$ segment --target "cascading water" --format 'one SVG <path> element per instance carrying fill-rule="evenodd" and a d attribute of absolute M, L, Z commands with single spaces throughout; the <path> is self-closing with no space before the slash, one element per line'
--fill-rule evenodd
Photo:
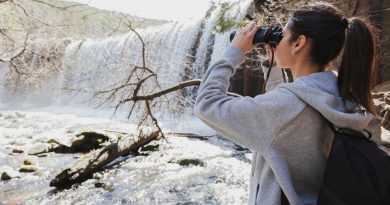
<path fill-rule="evenodd" d="M 108 89 L 112 86 L 124 81 L 135 65 L 142 66 L 142 45 L 140 40 L 134 32 L 130 33 L 118 36 L 100 39 L 87 39 L 70 43 L 63 54 L 57 51 L 62 57 L 62 66 L 58 69 L 58 73 L 42 81 L 49 81 L 53 83 L 41 82 L 36 82 L 38 88 L 31 88 L 33 92 L 23 93 L 21 89 L 9 91 L 7 87 L 9 79 L 3 79 L 2 84 L 1 101 L 4 106 L 14 109 L 20 108 L 28 104 L 28 107 L 40 106 L 75 107 L 94 107 L 103 100 L 102 98 L 90 100 L 92 95 L 82 91 L 96 91 Z M 155 71 L 158 77 L 159 88 L 152 80 L 143 89 L 142 93 L 148 93 L 174 85 L 185 79 L 201 78 L 209 63 L 219 56 L 228 43 L 229 32 L 215 34 L 216 19 L 221 11 L 220 8 L 216 8 L 206 18 L 183 22 L 174 22 L 137 31 L 145 43 L 145 65 Z M 252 1 L 246 1 L 239 1 L 231 3 L 231 9 L 225 13 L 225 17 L 242 19 Z M 182 101 L 190 101 L 185 105 L 190 106 L 194 98 L 189 97 L 175 96 Z M 69 95 L 68 89 L 75 89 L 79 91 Z M 128 97 L 132 94 L 121 92 L 121 97 Z M 29 64 L 34 66 L 34 58 Z M 24 84 L 25 80 L 17 83 Z M 170 94 L 171 99 L 176 95 Z M 108 103 L 107 107 L 114 106 Z M 25 89 L 25 86 L 19 87 Z"/>

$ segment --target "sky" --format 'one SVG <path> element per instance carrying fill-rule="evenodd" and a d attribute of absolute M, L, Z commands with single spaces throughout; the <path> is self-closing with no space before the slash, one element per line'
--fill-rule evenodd
<path fill-rule="evenodd" d="M 149 18 L 169 20 L 187 20 L 193 18 L 203 17 L 205 13 L 209 7 L 212 0 L 68 0 L 66 1 L 80 2 L 78 3 L 88 4 L 93 7 L 99 8 L 101 9 L 117 11 L 131 14 L 136 16 Z"/>

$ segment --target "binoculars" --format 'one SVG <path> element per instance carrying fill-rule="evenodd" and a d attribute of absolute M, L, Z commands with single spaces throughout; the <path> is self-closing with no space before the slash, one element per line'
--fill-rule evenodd
<path fill-rule="evenodd" d="M 253 45 L 258 46 L 262 46 L 267 43 L 272 47 L 275 48 L 279 43 L 283 37 L 282 28 L 278 27 L 264 27 L 266 28 L 262 28 L 257 31 L 252 42 Z M 230 35 L 230 40 L 231 42 L 236 33 L 236 31 L 232 31 Z"/>

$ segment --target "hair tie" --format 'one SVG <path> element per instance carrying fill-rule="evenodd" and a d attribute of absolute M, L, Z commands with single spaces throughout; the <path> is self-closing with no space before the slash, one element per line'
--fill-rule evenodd
<path fill-rule="evenodd" d="M 344 28 L 349 28 L 350 26 L 349 27 L 349 22 L 347 18 L 343 17 L 341 20 L 341 24 L 342 23 Z"/>

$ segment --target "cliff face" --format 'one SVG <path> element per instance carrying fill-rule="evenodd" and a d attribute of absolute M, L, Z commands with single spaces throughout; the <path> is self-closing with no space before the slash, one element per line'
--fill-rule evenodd
<path fill-rule="evenodd" d="M 380 59 L 380 63 L 377 74 L 377 84 L 383 83 L 390 80 L 390 13 L 385 10 L 390 8 L 390 1 L 382 0 L 324 0 L 333 3 L 334 3 L 343 10 L 348 17 L 355 16 L 369 16 L 370 19 L 378 29 L 380 33 L 381 50 Z M 294 7 L 297 8 L 297 5 L 306 4 L 310 1 L 304 0 L 294 0 L 288 1 L 284 0 L 280 1 L 270 0 L 254 0 L 254 4 L 257 12 L 266 15 L 264 19 L 267 23 L 285 23 Z"/>

